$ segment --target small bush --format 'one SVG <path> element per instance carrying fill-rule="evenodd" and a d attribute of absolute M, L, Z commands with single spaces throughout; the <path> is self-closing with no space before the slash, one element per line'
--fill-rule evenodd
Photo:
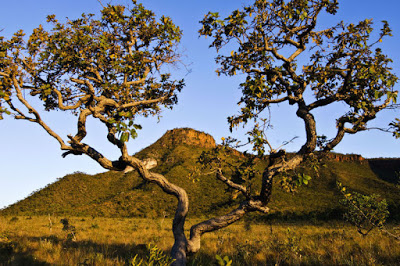
<path fill-rule="evenodd" d="M 217 254 L 216 256 L 217 262 L 219 266 L 231 266 L 232 264 L 232 260 L 230 260 L 228 256 L 224 256 L 224 258 L 221 257 L 221 256 Z"/>
<path fill-rule="evenodd" d="M 76 230 L 75 226 L 74 226 L 70 224 L 68 219 L 66 218 L 64 218 L 59 221 L 63 224 L 63 226 L 62 230 L 65 231 L 67 231 L 67 240 L 70 241 L 76 241 Z"/>
<path fill-rule="evenodd" d="M 156 246 L 154 245 L 149 244 L 147 247 L 148 255 L 145 262 L 143 259 L 139 259 L 137 254 L 131 261 L 131 265 L 134 266 L 167 266 L 171 265 L 174 261 L 168 254 L 166 254 Z"/>
<path fill-rule="evenodd" d="M 338 182 L 338 186 L 344 198 L 340 202 L 346 209 L 346 213 L 344 214 L 344 218 L 355 226 L 356 226 L 357 230 L 361 235 L 366 236 L 369 232 L 375 228 L 382 229 L 385 222 L 389 214 L 387 201 L 378 195 L 376 194 L 369 195 L 365 195 L 355 192 L 350 192 Z"/>
<path fill-rule="evenodd" d="M 10 222 L 16 222 L 20 219 L 19 218 L 14 216 L 14 218 L 13 216 L 10 220 Z"/>

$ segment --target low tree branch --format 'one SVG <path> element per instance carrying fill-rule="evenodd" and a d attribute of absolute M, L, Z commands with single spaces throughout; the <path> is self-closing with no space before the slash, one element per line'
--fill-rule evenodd
<path fill-rule="evenodd" d="M 227 185 L 231 188 L 232 188 L 241 192 L 244 196 L 248 197 L 248 193 L 246 188 L 230 180 L 223 175 L 222 170 L 221 168 L 218 168 L 216 172 L 216 175 L 218 179 Z"/>
<path fill-rule="evenodd" d="M 188 242 L 187 248 L 188 252 L 195 253 L 200 249 L 201 242 L 200 241 L 203 234 L 208 232 L 212 232 L 228 226 L 244 217 L 247 213 L 255 211 L 261 211 L 268 214 L 269 210 L 266 206 L 265 208 L 259 201 L 250 200 L 241 202 L 239 207 L 233 210 L 227 214 L 221 216 L 215 217 L 192 226 L 190 230 L 190 238 Z"/>

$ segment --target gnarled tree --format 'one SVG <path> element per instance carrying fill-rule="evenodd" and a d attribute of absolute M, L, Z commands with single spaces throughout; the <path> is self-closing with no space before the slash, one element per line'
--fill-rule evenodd
<path fill-rule="evenodd" d="M 249 133 L 252 147 L 262 157 L 269 147 L 269 165 L 263 170 L 260 191 L 254 191 L 246 182 L 257 177 L 253 167 L 253 156 L 238 163 L 234 177 L 223 171 L 224 157 L 219 155 L 231 150 L 223 145 L 204 155 L 198 160 L 215 171 L 217 179 L 242 195 L 239 206 L 227 214 L 204 221 L 192 226 L 189 239 L 184 232 L 185 219 L 189 208 L 189 200 L 185 190 L 169 182 L 164 176 L 150 171 L 146 163 L 128 153 L 126 143 L 130 137 L 136 137 L 135 118 L 139 116 L 158 115 L 162 107 L 171 108 L 177 101 L 176 93 L 184 86 L 183 81 L 170 80 L 170 74 L 163 72 L 163 65 L 176 63 L 179 59 L 176 48 L 182 33 L 168 18 L 164 17 L 157 21 L 153 13 L 134 1 L 133 9 L 127 10 L 122 6 L 108 6 L 103 9 L 101 19 L 97 19 L 92 15 L 84 15 L 79 19 L 61 24 L 53 15 L 47 18 L 54 26 L 50 32 L 39 26 L 26 42 L 22 31 L 16 33 L 9 41 L 0 36 L 0 114 L 8 114 L 19 120 L 25 120 L 39 124 L 47 133 L 58 141 L 65 157 L 69 154 L 89 156 L 106 169 L 122 171 L 129 166 L 135 169 L 143 179 L 157 184 L 163 191 L 176 197 L 178 203 L 173 223 L 174 245 L 171 252 L 175 265 L 185 265 L 187 252 L 197 252 L 200 248 L 200 239 L 203 234 L 226 227 L 253 211 L 267 212 L 274 178 L 281 173 L 288 172 L 298 166 L 320 146 L 326 152 L 333 149 L 346 134 L 353 134 L 367 129 L 367 123 L 396 99 L 394 88 L 397 78 L 389 69 L 390 60 L 378 49 L 372 52 L 372 47 L 391 32 L 386 22 L 376 41 L 371 41 L 372 21 L 366 20 L 355 25 L 340 23 L 333 27 L 317 31 L 317 18 L 322 11 L 334 15 L 339 5 L 336 0 L 293 0 L 286 3 L 280 0 L 270 1 L 257 1 L 221 20 L 216 13 L 209 13 L 202 22 L 201 35 L 210 36 L 214 42 L 210 45 L 220 51 L 227 44 L 234 43 L 238 48 L 227 56 L 219 55 L 216 61 L 222 65 L 218 73 L 231 75 L 241 72 L 248 76 L 241 86 L 243 94 L 240 103 L 242 107 L 240 114 L 229 118 L 231 128 L 254 120 L 255 126 Z M 297 116 L 305 122 L 306 142 L 294 156 L 287 157 L 284 150 L 273 150 L 259 124 L 265 111 L 270 105 L 286 102 L 297 107 Z M 29 101 L 35 96 L 43 102 L 45 110 L 71 111 L 77 118 L 77 132 L 66 141 L 44 122 L 39 112 Z M 108 130 L 107 140 L 120 149 L 121 157 L 115 161 L 110 160 L 83 141 L 86 135 L 86 121 L 89 116 L 98 119 Z M 336 102 L 344 102 L 348 107 L 343 116 L 337 118 L 337 134 L 330 140 L 317 138 L 315 119 L 311 111 Z M 310 53 L 310 61 L 301 65 L 296 60 L 301 53 Z M 314 93 L 312 99 L 303 97 L 308 90 Z M 309 180 L 303 175 L 298 181 L 305 183 Z M 32 97 L 24 97 L 24 91 L 28 92 Z M 230 144 L 232 139 L 226 139 L 225 144 Z"/>
<path fill-rule="evenodd" d="M 391 107 L 395 107 L 397 92 L 394 87 L 398 79 L 390 67 L 391 59 L 386 56 L 378 46 L 384 37 L 392 35 L 387 21 L 383 21 L 383 28 L 372 38 L 372 20 L 367 19 L 356 24 L 348 24 L 340 22 L 334 26 L 323 29 L 317 24 L 319 16 L 323 13 L 333 15 L 338 11 L 338 0 L 256 0 L 253 4 L 234 11 L 227 18 L 220 18 L 218 13 L 208 13 L 202 21 L 202 29 L 198 32 L 205 37 L 211 37 L 211 48 L 215 48 L 218 54 L 216 61 L 220 66 L 216 73 L 231 76 L 241 73 L 245 76 L 245 81 L 240 84 L 242 96 L 238 104 L 241 108 L 239 114 L 228 118 L 231 130 L 240 125 L 249 125 L 248 138 L 253 151 L 260 157 L 268 155 L 268 165 L 263 171 L 259 191 L 250 190 L 253 177 L 251 161 L 239 164 L 242 178 L 238 180 L 236 175 L 230 177 L 221 169 L 225 163 L 222 154 L 231 149 L 218 147 L 213 151 L 203 155 L 200 161 L 206 166 L 215 170 L 217 178 L 242 195 L 243 200 L 238 207 L 226 215 L 195 225 L 191 230 L 190 248 L 198 250 L 200 236 L 204 233 L 219 229 L 240 219 L 250 212 L 256 211 L 267 212 L 272 191 L 273 181 L 279 176 L 283 176 L 283 184 L 291 190 L 297 185 L 307 184 L 310 177 L 304 174 L 292 175 L 294 169 L 311 158 L 315 159 L 318 148 L 322 151 L 319 155 L 329 152 L 339 144 L 346 134 L 355 134 L 369 129 L 368 122 L 376 118 L 378 112 Z M 270 143 L 264 127 L 269 125 L 269 107 L 285 102 L 296 107 L 296 116 L 303 121 L 306 138 L 304 143 L 296 153 L 288 155 L 284 149 L 274 149 Z M 317 134 L 316 119 L 313 112 L 335 103 L 342 103 L 343 115 L 336 118 L 336 134 L 329 139 L 321 134 Z M 230 146 L 236 140 L 229 138 L 224 140 L 225 146 Z M 398 123 L 392 122 L 388 131 L 398 129 Z M 304 60 L 298 60 L 301 54 Z"/>
<path fill-rule="evenodd" d="M 64 157 L 70 154 L 77 155 L 87 155 L 108 170 L 122 171 L 129 166 L 137 170 L 143 179 L 158 184 L 166 193 L 174 195 L 180 199 L 177 214 L 187 207 L 187 197 L 185 191 L 169 182 L 161 175 L 149 171 L 148 164 L 129 154 L 126 143 L 131 138 L 135 138 L 140 125 L 135 125 L 135 119 L 140 116 L 158 115 L 162 108 L 172 108 L 177 102 L 177 94 L 184 86 L 183 80 L 172 80 L 169 73 L 165 71 L 165 65 L 176 64 L 180 60 L 177 48 L 181 38 L 181 30 L 167 17 L 156 18 L 154 13 L 132 0 L 133 7 L 129 9 L 119 5 L 107 5 L 101 12 L 101 16 L 98 20 L 93 14 L 83 14 L 81 18 L 63 23 L 59 22 L 54 15 L 47 16 L 47 21 L 53 25 L 50 31 L 39 25 L 26 41 L 23 31 L 16 32 L 10 40 L 0 37 L 0 119 L 4 115 L 38 124 L 52 137 L 58 141 Z M 121 156 L 114 162 L 83 141 L 87 135 L 86 124 L 88 117 L 97 118 L 108 130 L 107 139 L 120 150 Z M 38 98 L 42 103 L 46 111 L 60 110 L 69 111 L 77 117 L 77 132 L 65 139 L 61 136 L 42 119 L 41 112 L 32 102 L 38 103 L 34 98 Z M 182 217 L 177 215 L 173 224 L 176 241 L 171 252 L 176 259 L 181 248 L 181 236 L 183 232 Z"/>

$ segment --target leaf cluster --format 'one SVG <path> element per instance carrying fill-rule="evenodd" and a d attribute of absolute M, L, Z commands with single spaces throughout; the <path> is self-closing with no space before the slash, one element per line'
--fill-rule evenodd
<path fill-rule="evenodd" d="M 217 254 L 215 257 L 219 266 L 230 266 L 232 265 L 232 261 L 228 256 L 224 256 L 223 258 L 219 255 Z"/>
<path fill-rule="evenodd" d="M 138 255 L 135 255 L 134 258 L 130 261 L 130 265 L 135 266 L 167 266 L 171 265 L 174 261 L 170 256 L 166 254 L 160 249 L 155 245 L 149 244 L 147 246 L 147 252 L 149 253 L 145 261 L 142 259 L 139 260 Z"/>
<path fill-rule="evenodd" d="M 400 138 L 400 119 L 396 118 L 395 121 L 391 122 L 389 125 L 391 129 L 393 132 L 393 136 L 396 138 Z"/>
<path fill-rule="evenodd" d="M 312 176 L 316 177 L 320 177 L 320 170 L 321 166 L 324 166 L 315 155 L 311 154 L 311 155 L 307 156 L 303 164 L 299 167 L 293 170 L 289 171 L 284 171 L 280 174 L 280 178 L 279 183 L 283 190 L 287 192 L 293 193 L 297 192 L 300 187 L 305 185 L 306 186 L 310 184 L 308 183 L 312 180 Z"/>

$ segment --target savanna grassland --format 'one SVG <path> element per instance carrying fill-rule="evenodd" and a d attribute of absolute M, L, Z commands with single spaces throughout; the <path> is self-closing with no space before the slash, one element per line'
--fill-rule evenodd
<path fill-rule="evenodd" d="M 141 260 L 152 265 L 166 265 L 173 242 L 171 223 L 176 204 L 173 198 L 164 195 L 156 185 L 143 181 L 136 172 L 122 173 L 111 171 L 95 175 L 77 172 L 62 178 L 16 203 L 0 211 L 0 265 L 138 265 Z M 271 212 L 266 215 L 250 215 L 245 219 L 224 229 L 203 236 L 200 251 L 194 255 L 189 256 L 188 265 L 226 265 L 232 260 L 232 265 L 400 265 L 400 243 L 376 229 L 365 237 L 357 233 L 356 228 L 343 221 L 343 206 L 339 203 L 343 196 L 336 185 L 338 181 L 349 189 L 367 195 L 378 194 L 387 200 L 389 212 L 388 220 L 390 232 L 398 234 L 395 230 L 400 220 L 400 187 L 398 183 L 400 168 L 399 159 L 382 159 L 368 160 L 356 155 L 331 154 L 322 162 L 318 174 L 304 167 L 295 171 L 308 173 L 312 178 L 307 186 L 300 187 L 296 193 L 288 193 L 277 178 L 270 206 Z M 154 169 L 187 190 L 191 204 L 186 230 L 188 236 L 191 225 L 213 216 L 226 213 L 239 203 L 239 198 L 212 175 L 191 176 L 198 157 L 215 145 L 214 139 L 207 134 L 190 129 L 176 129 L 168 132 L 155 143 L 138 153 L 139 158 L 155 158 L 159 165 Z M 268 162 L 266 158 L 257 162 L 257 167 L 261 169 Z M 244 156 L 235 151 L 230 155 L 235 160 Z M 222 258 L 227 257 L 226 261 L 218 264 L 217 255 Z M 256 189 L 260 183 L 253 183 Z"/>
<path fill-rule="evenodd" d="M 137 262 L 142 258 L 147 262 L 150 255 L 149 246 L 158 248 L 167 254 L 173 242 L 170 219 L 101 218 L 81 217 L 67 217 L 71 229 L 63 230 L 64 225 L 60 222 L 63 217 L 35 216 L 21 216 L 19 217 L 0 217 L 0 260 L 3 265 L 131 265 L 135 257 Z M 400 246 L 397 241 L 375 230 L 365 237 L 358 234 L 354 228 L 341 222 L 329 223 L 281 223 L 277 222 L 258 224 L 245 221 L 213 233 L 207 234 L 202 241 L 202 248 L 200 252 L 189 257 L 189 265 L 218 265 L 216 255 L 228 256 L 233 265 L 400 265 Z M 191 224 L 197 221 L 192 219 L 187 222 Z"/>

